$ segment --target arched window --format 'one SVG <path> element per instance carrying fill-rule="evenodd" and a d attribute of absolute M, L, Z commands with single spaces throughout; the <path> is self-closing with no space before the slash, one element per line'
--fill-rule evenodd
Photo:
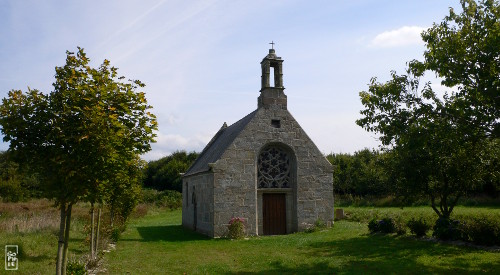
<path fill-rule="evenodd" d="M 264 148 L 259 155 L 258 160 L 258 188 L 291 188 L 291 175 L 290 154 L 285 150 L 277 146 L 271 146 Z"/>

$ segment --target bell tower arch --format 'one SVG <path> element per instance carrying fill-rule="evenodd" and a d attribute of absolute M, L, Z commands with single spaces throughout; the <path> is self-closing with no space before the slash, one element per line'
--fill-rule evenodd
<path fill-rule="evenodd" d="M 269 49 L 269 54 L 262 60 L 261 64 L 262 72 L 262 76 L 261 91 L 267 88 L 279 88 L 284 89 L 283 84 L 283 77 L 282 64 L 284 60 L 277 56 L 274 49 Z M 273 74 L 274 83 L 271 83 L 270 78 L 271 80 L 271 67 L 273 70 Z"/>
<path fill-rule="evenodd" d="M 261 76 L 261 86 L 260 95 L 258 99 L 258 108 L 283 109 L 287 109 L 287 98 L 284 93 L 283 78 L 283 59 L 277 56 L 274 48 L 269 49 L 269 53 L 265 56 L 261 62 L 262 75 Z M 274 42 L 270 43 L 274 46 Z"/>

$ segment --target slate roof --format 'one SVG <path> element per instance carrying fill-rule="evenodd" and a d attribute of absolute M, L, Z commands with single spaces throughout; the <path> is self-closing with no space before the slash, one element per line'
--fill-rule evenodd
<path fill-rule="evenodd" d="M 191 167 L 187 171 L 183 176 L 187 176 L 202 172 L 209 171 L 208 163 L 215 163 L 219 159 L 229 146 L 256 114 L 257 110 L 256 110 L 246 116 L 228 127 L 224 127 L 220 129 L 206 146 Z"/>

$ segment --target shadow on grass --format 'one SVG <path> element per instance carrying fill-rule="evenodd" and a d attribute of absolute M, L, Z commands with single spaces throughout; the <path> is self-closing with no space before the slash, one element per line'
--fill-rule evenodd
<path fill-rule="evenodd" d="M 40 262 L 56 258 L 55 257 L 55 255 L 24 255 L 22 254 L 19 258 L 20 261 L 35 262 L 35 263 Z"/>
<path fill-rule="evenodd" d="M 180 225 L 169 225 L 167 226 L 157 226 L 137 227 L 137 229 L 141 238 L 139 239 L 132 239 L 128 238 L 120 239 L 120 241 L 134 241 L 153 242 L 157 241 L 176 242 L 183 242 L 201 240 L 210 240 L 207 236 L 200 234 L 185 228 Z"/>
<path fill-rule="evenodd" d="M 285 264 L 278 260 L 271 262 L 266 270 L 255 272 L 229 272 L 229 274 L 335 274 L 339 273 L 354 274 L 469 274 L 483 273 L 496 274 L 500 269 L 500 262 L 478 262 L 461 257 L 470 252 L 474 252 L 476 250 L 415 240 L 410 238 L 397 238 L 390 236 L 374 235 L 376 236 L 363 236 L 340 240 L 324 242 L 316 242 L 304 247 L 304 258 L 318 260 L 308 263 L 299 263 L 295 265 Z M 425 259 L 420 258 L 423 255 Z"/>
<path fill-rule="evenodd" d="M 310 264 L 301 264 L 297 266 L 293 267 L 286 266 L 282 262 L 278 261 L 274 261 L 269 264 L 273 267 L 267 270 L 256 272 L 230 272 L 224 274 L 334 274 L 342 270 L 330 267 L 327 262 L 322 262 Z"/>
<path fill-rule="evenodd" d="M 480 263 L 465 259 L 461 257 L 468 252 L 476 252 L 473 248 L 469 249 L 450 245 L 444 245 L 436 243 L 431 243 L 406 237 L 398 238 L 391 236 L 375 235 L 327 242 L 319 242 L 311 244 L 308 253 L 314 257 L 344 257 L 348 256 L 348 260 L 344 263 L 341 269 L 332 268 L 331 271 L 343 271 L 377 273 L 397 272 L 398 273 L 423 274 L 436 273 L 440 274 L 453 272 L 459 273 L 478 272 L 482 273 L 500 270 L 500 262 L 492 262 Z M 425 255 L 428 261 L 418 258 Z M 439 264 L 434 263 L 439 260 Z"/>

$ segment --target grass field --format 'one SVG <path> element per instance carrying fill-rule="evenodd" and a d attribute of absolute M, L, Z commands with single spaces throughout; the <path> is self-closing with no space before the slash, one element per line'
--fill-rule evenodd
<path fill-rule="evenodd" d="M 284 236 L 254 237 L 244 240 L 210 239 L 181 227 L 181 210 L 172 211 L 141 205 L 117 244 L 116 250 L 104 254 L 103 265 L 106 274 L 274 274 L 426 274 L 500 274 L 500 252 L 493 252 L 475 248 L 418 240 L 408 235 L 399 237 L 394 235 L 368 235 L 366 221 L 375 216 L 398 215 L 405 217 L 418 216 L 433 218 L 432 210 L 428 207 L 389 208 L 351 207 L 344 208 L 352 220 L 336 222 L 332 229 L 311 233 L 297 233 Z M 19 270 L 7 274 L 54 274 L 57 237 L 58 213 L 47 200 L 24 203 L 0 203 L 0 245 L 16 244 L 20 247 Z M 88 214 L 88 205 L 82 204 L 75 208 L 70 245 L 70 258 L 77 259 L 87 252 L 83 230 Z M 493 207 L 457 207 L 456 215 L 491 215 L 500 217 L 500 209 Z M 5 274 L 1 267 L 0 274 Z"/>
<path fill-rule="evenodd" d="M 433 224 L 437 218 L 437 215 L 430 206 L 403 207 L 405 208 L 397 207 L 357 207 L 349 206 L 343 208 L 346 214 L 346 218 L 351 221 L 364 222 L 366 223 L 373 218 L 379 219 L 385 217 L 390 217 L 407 221 L 412 218 L 417 218 L 421 217 L 431 224 Z M 451 218 L 460 220 L 480 216 L 487 216 L 494 220 L 500 220 L 500 207 L 486 206 L 477 207 L 456 206 L 453 211 Z"/>
<path fill-rule="evenodd" d="M 57 246 L 57 237 L 59 222 L 59 213 L 57 209 L 53 207 L 51 202 L 47 200 L 34 200 L 29 202 L 11 203 L 4 203 L 0 202 L 0 246 L 2 250 L 1 254 L 4 258 L 4 249 L 5 245 L 18 245 L 19 251 L 18 260 L 18 271 L 10 271 L 6 274 L 55 274 L 55 269 Z M 88 209 L 85 204 L 79 204 L 73 208 L 73 213 L 70 237 L 69 254 L 70 258 L 78 258 L 88 251 L 84 242 L 85 236 L 83 229 Z M 5 271 L 3 265 L 0 269 L 0 275 Z"/>
<path fill-rule="evenodd" d="M 500 253 L 486 251 L 469 247 L 458 246 L 414 239 L 411 235 L 402 237 L 378 235 L 369 235 L 365 223 L 346 221 L 337 221 L 332 229 L 311 233 L 298 233 L 284 236 L 254 237 L 244 240 L 210 239 L 182 228 L 180 224 L 181 220 L 181 210 L 171 212 L 167 211 L 153 213 L 132 222 L 124 233 L 115 250 L 105 255 L 106 268 L 109 274 L 163 274 L 167 273 L 178 274 L 272 274 L 281 273 L 304 274 L 438 274 L 500 274 Z"/>

